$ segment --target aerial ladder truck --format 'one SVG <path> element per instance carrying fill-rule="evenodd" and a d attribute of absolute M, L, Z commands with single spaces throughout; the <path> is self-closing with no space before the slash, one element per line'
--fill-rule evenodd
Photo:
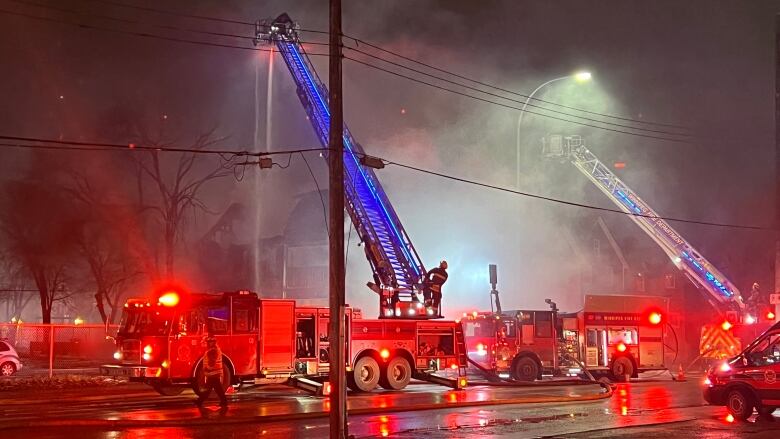
<path fill-rule="evenodd" d="M 344 149 L 344 181 L 346 209 L 364 247 L 365 253 L 373 273 L 373 281 L 367 284 L 370 289 L 378 294 L 380 299 L 379 318 L 427 319 L 441 317 L 441 306 L 427 306 L 419 301 L 418 294 L 423 291 L 426 271 L 420 258 L 394 209 L 373 170 L 383 166 L 380 160 L 367 155 L 345 124 L 343 137 Z M 266 42 L 274 45 L 282 57 L 297 87 L 297 93 L 312 126 L 327 156 L 330 115 L 327 89 L 316 73 L 298 37 L 297 26 L 286 13 L 273 20 L 265 20 L 258 23 L 256 31 L 256 42 Z"/>
<path fill-rule="evenodd" d="M 544 139 L 543 153 L 546 158 L 567 159 L 596 186 L 658 245 L 677 267 L 704 295 L 707 300 L 719 314 L 720 321 L 707 326 L 721 334 L 711 334 L 707 327 L 702 332 L 702 340 L 701 353 L 706 357 L 707 338 L 726 339 L 723 347 L 729 354 L 736 353 L 739 349 L 739 340 L 734 338 L 734 329 L 741 328 L 752 325 L 760 319 L 760 315 L 750 315 L 747 311 L 739 290 L 732 282 L 701 254 L 629 187 L 621 180 L 588 149 L 579 135 L 569 136 L 553 135 Z M 724 346 L 735 341 L 734 345 Z"/>

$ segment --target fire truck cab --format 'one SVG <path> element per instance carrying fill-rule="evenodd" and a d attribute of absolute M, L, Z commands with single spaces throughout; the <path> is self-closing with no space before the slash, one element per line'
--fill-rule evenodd
<path fill-rule="evenodd" d="M 738 355 L 709 368 L 705 378 L 703 396 L 708 403 L 715 405 L 725 405 L 730 414 L 735 418 L 744 420 L 752 416 L 754 408 L 760 415 L 767 416 L 772 414 L 780 404 L 780 383 L 777 378 L 780 374 L 780 323 L 775 323 L 772 327 L 753 341 Z"/>
<path fill-rule="evenodd" d="M 553 374 L 557 367 L 556 343 L 554 327 L 554 315 L 552 311 L 515 310 L 497 314 L 486 312 L 476 312 L 464 315 L 463 321 L 469 359 L 478 367 L 493 371 L 503 378 L 511 378 L 523 381 L 532 381 L 541 378 L 543 373 Z"/>

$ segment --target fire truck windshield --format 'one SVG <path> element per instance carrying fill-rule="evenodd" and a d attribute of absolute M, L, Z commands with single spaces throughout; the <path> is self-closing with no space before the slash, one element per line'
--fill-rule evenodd
<path fill-rule="evenodd" d="M 118 335 L 125 337 L 129 336 L 150 335 L 167 335 L 172 319 L 172 312 L 169 310 L 154 310 L 150 308 L 131 309 L 125 309 L 121 320 Z"/>

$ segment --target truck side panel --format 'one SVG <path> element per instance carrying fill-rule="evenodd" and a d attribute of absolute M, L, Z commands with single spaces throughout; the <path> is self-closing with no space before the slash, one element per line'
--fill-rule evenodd
<path fill-rule="evenodd" d="M 282 300 L 260 300 L 260 356 L 259 361 L 261 370 L 266 370 L 270 372 L 288 372 L 293 370 L 295 350 L 295 302 Z"/>

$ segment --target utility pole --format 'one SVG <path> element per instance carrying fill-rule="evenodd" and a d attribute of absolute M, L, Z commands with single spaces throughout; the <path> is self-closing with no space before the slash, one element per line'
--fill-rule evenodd
<path fill-rule="evenodd" d="M 329 89 L 330 122 L 329 133 L 329 293 L 330 319 L 329 335 L 330 357 L 329 379 L 331 386 L 329 421 L 331 439 L 345 439 L 347 435 L 346 391 L 345 324 L 345 280 L 344 235 L 343 124 L 342 77 L 341 18 L 341 0 L 330 0 Z"/>
<path fill-rule="evenodd" d="M 776 105 L 775 114 L 776 125 L 775 136 L 776 147 L 775 152 L 775 169 L 776 175 L 775 198 L 775 219 L 774 223 L 775 243 L 774 286 L 774 289 L 770 292 L 775 294 L 780 293 L 780 13 L 776 17 L 775 35 L 776 33 L 775 60 L 775 70 L 776 80 L 775 85 L 776 89 L 775 104 Z M 780 304 L 775 304 L 775 313 L 780 315 Z"/>

